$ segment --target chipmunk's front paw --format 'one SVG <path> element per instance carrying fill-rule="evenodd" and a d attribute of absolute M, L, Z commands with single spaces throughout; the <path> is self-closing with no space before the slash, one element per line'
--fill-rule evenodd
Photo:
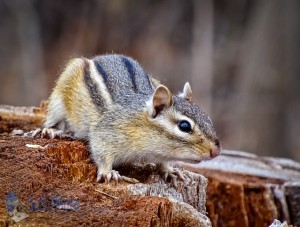
<path fill-rule="evenodd" d="M 108 172 L 104 174 L 105 173 L 98 172 L 97 178 L 97 182 L 110 182 L 108 181 L 112 180 L 117 182 L 122 180 L 122 176 L 120 175 L 118 171 L 112 170 Z"/>
<path fill-rule="evenodd" d="M 163 164 L 162 164 L 158 167 L 160 168 L 159 170 L 162 177 L 164 181 L 168 181 L 166 180 L 170 179 L 173 186 L 176 187 L 178 186 L 177 181 L 177 179 L 184 181 L 185 179 L 183 175 L 180 170 L 176 169 L 173 168 Z"/>
<path fill-rule="evenodd" d="M 110 180 L 117 182 L 122 181 L 122 180 L 127 182 L 130 183 L 139 183 L 139 181 L 137 179 L 124 176 L 121 176 L 118 171 L 112 170 L 105 174 L 101 173 L 98 173 L 97 178 L 97 182 L 110 182 Z"/>

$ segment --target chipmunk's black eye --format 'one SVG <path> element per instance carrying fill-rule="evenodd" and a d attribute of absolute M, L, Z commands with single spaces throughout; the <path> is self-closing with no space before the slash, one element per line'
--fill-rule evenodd
<path fill-rule="evenodd" d="M 184 132 L 190 133 L 192 130 L 191 126 L 189 122 L 184 120 L 185 121 L 180 121 L 178 124 L 179 129 Z"/>

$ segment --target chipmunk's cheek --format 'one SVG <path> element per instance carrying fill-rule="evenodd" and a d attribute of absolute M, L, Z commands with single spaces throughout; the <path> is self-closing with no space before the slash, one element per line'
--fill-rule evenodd
<path fill-rule="evenodd" d="M 195 164 L 200 163 L 202 161 L 211 159 L 210 156 L 209 152 L 204 152 L 201 148 L 197 148 L 193 147 L 191 148 L 190 148 L 188 152 L 186 152 L 185 158 L 187 162 Z"/>

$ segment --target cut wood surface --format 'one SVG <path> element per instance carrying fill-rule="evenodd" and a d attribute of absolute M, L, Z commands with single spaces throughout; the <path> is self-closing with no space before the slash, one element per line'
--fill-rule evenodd
<path fill-rule="evenodd" d="M 252 226 L 269 226 L 275 218 L 300 227 L 300 164 L 288 159 L 260 157 L 249 153 L 237 151 L 224 151 L 223 154 L 213 160 L 196 165 L 180 164 L 184 169 L 185 181 L 179 183 L 177 189 L 162 180 L 152 165 L 120 166 L 119 171 L 124 175 L 138 179 L 140 183 L 133 184 L 128 182 L 114 183 L 96 183 L 96 167 L 90 159 L 87 142 L 71 139 L 24 138 L 21 133 L 41 127 L 44 117 L 44 103 L 42 108 L 30 107 L 22 107 L 0 106 L 0 197 L 5 198 L 10 191 L 15 193 L 18 197 L 20 207 L 30 216 L 19 223 L 46 226 L 54 225 L 61 226 L 83 225 L 126 226 Z M 71 198 L 80 202 L 80 209 L 75 211 L 67 211 L 58 209 L 41 211 L 29 211 L 34 201 L 37 205 L 40 198 L 45 197 L 44 204 L 49 208 L 52 196 L 59 196 L 67 200 Z M 0 226 L 14 223 L 6 211 L 4 199 L 0 203 Z"/>
<path fill-rule="evenodd" d="M 287 159 L 282 158 L 260 157 L 249 153 L 238 151 L 225 151 L 220 156 L 208 162 L 204 162 L 198 165 L 185 165 L 185 169 L 201 174 L 208 178 L 207 197 L 207 202 L 206 206 L 213 226 L 269 226 L 274 218 L 287 222 L 296 226 L 300 226 L 300 163 Z"/>

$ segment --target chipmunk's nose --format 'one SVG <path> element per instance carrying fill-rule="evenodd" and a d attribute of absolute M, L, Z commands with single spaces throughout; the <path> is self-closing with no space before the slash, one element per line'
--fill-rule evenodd
<path fill-rule="evenodd" d="M 218 139 L 217 139 L 215 143 L 210 150 L 210 154 L 211 158 L 213 158 L 217 157 L 220 153 L 222 149 L 220 143 Z"/>

